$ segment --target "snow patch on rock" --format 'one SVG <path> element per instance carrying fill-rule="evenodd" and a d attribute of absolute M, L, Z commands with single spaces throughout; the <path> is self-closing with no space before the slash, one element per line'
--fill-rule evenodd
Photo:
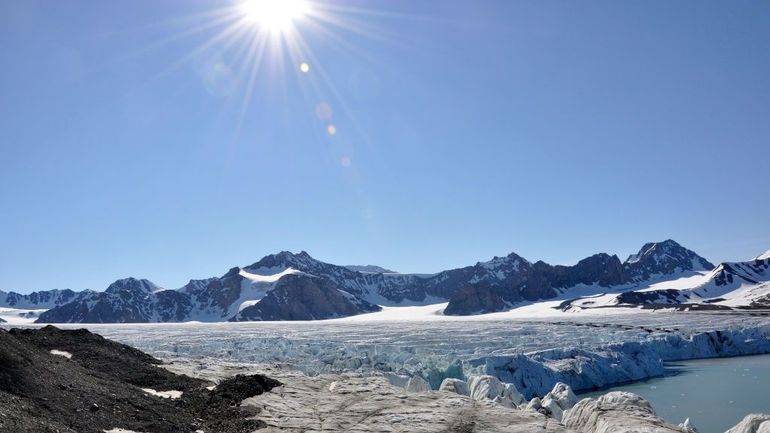
<path fill-rule="evenodd" d="M 108 430 L 104 430 L 104 433 L 142 433 L 140 432 L 136 432 L 136 431 L 119 428 L 115 428 Z"/>
<path fill-rule="evenodd" d="M 150 395 L 151 395 L 163 398 L 172 399 L 180 399 L 183 393 L 184 392 L 175 390 L 163 391 L 158 391 L 148 388 L 142 388 L 142 391 Z"/>
<path fill-rule="evenodd" d="M 64 357 L 68 359 L 71 359 L 73 355 L 70 352 L 59 350 L 54 349 L 50 351 L 50 354 Z"/>

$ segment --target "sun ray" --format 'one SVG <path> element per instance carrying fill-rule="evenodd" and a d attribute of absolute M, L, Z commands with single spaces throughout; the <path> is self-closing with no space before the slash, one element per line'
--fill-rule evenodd
<path fill-rule="evenodd" d="M 227 92 L 226 99 L 235 108 L 233 142 L 234 147 L 248 123 L 250 106 L 256 102 L 274 98 L 285 101 L 292 93 L 288 83 L 296 84 L 301 98 L 308 104 L 308 112 L 313 113 L 315 105 L 323 101 L 337 107 L 334 111 L 350 121 L 346 122 L 319 119 L 323 124 L 318 127 L 323 137 L 340 135 L 344 138 L 349 128 L 340 129 L 340 125 L 350 125 L 358 137 L 355 143 L 368 145 L 371 140 L 320 59 L 314 51 L 311 42 L 323 41 L 330 48 L 363 60 L 370 65 L 379 63 L 367 50 L 351 41 L 350 34 L 359 35 L 386 45 L 408 48 L 415 42 L 405 40 L 404 36 L 378 24 L 371 18 L 400 19 L 423 19 L 418 16 L 411 16 L 395 12 L 344 6 L 330 2 L 321 2 L 306 0 L 233 0 L 229 6 L 211 9 L 208 13 L 198 13 L 172 21 L 189 27 L 144 48 L 147 52 L 187 38 L 210 34 L 189 51 L 153 76 L 145 85 L 149 85 L 171 75 L 180 68 L 198 63 L 211 64 L 232 71 L 231 80 L 236 89 Z M 288 110 L 289 104 L 278 104 L 277 109 Z M 287 110 L 283 116 L 288 123 L 292 115 Z"/>

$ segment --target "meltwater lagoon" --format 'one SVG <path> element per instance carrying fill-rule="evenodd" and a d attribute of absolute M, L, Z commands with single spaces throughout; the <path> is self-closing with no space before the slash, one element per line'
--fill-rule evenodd
<path fill-rule="evenodd" d="M 722 433 L 739 422 L 748 413 L 770 413 L 770 401 L 767 390 L 770 389 L 770 355 L 747 356 L 684 361 L 667 364 L 668 375 L 639 382 L 614 387 L 600 391 L 578 395 L 579 398 L 590 397 L 595 398 L 610 391 L 625 391 L 637 394 L 650 402 L 658 415 L 675 424 L 683 421 L 683 415 L 689 417 L 700 433 Z"/>

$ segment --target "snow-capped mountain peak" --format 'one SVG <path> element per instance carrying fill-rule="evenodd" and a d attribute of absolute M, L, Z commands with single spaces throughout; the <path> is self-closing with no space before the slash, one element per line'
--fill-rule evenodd
<path fill-rule="evenodd" d="M 420 305 L 448 302 L 444 314 L 472 314 L 505 310 L 522 303 L 554 299 L 558 296 L 570 296 L 577 290 L 584 295 L 592 291 L 604 293 L 630 293 L 625 301 L 654 302 L 666 298 L 672 302 L 690 298 L 714 300 L 737 290 L 751 290 L 751 299 L 763 300 L 770 291 L 766 285 L 770 263 L 770 252 L 750 263 L 724 264 L 716 271 L 710 262 L 672 240 L 644 244 L 638 253 L 621 263 L 617 256 L 601 253 L 583 259 L 571 266 L 553 265 L 540 261 L 533 263 L 514 253 L 460 268 L 452 269 L 429 275 L 399 274 L 345 267 L 317 260 L 304 251 L 297 253 L 285 251 L 269 255 L 248 266 L 232 268 L 221 277 L 191 281 L 179 290 L 163 290 L 147 280 L 131 278 L 116 281 L 104 292 L 79 293 L 70 304 L 58 305 L 41 316 L 40 322 L 95 322 L 264 320 L 326 318 L 373 311 L 376 305 L 395 306 Z M 672 282 L 665 289 L 698 288 L 685 293 L 659 293 L 664 282 Z M 318 304 L 309 310 L 308 302 Z M 732 297 L 749 298 L 740 294 Z M 9 298 L 8 305 L 16 299 Z"/>
<path fill-rule="evenodd" d="M 39 291 L 26 294 L 22 294 L 14 292 L 5 292 L 0 290 L 0 306 L 4 306 L 16 308 L 44 309 L 51 308 L 67 303 L 76 297 L 77 293 L 69 289 L 52 289 L 54 290 Z"/>
<path fill-rule="evenodd" d="M 664 241 L 647 243 L 640 249 L 638 253 L 630 256 L 623 264 L 625 272 L 632 281 L 643 281 L 655 276 L 675 274 L 685 272 L 704 272 L 714 269 L 714 265 L 707 260 L 673 240 L 669 239 Z"/>
<path fill-rule="evenodd" d="M 518 268 L 519 265 L 524 264 L 528 265 L 532 263 L 517 254 L 512 252 L 506 256 L 500 257 L 496 256 L 488 261 L 484 262 L 477 262 L 476 266 L 491 270 L 495 270 L 501 267 L 506 266 L 512 266 Z"/>
<path fill-rule="evenodd" d="M 316 268 L 323 263 L 313 258 L 305 250 L 298 253 L 294 253 L 287 251 L 282 251 L 278 253 L 269 255 L 250 265 L 243 268 L 246 272 L 262 275 L 269 275 L 281 272 L 288 268 L 293 268 L 300 271 L 307 272 Z"/>
<path fill-rule="evenodd" d="M 132 277 L 117 280 L 108 286 L 105 292 L 110 293 L 117 293 L 123 291 L 128 291 L 146 293 L 152 293 L 163 289 L 146 279 L 137 279 Z"/>
<path fill-rule="evenodd" d="M 756 257 L 756 260 L 765 260 L 770 259 L 770 250 L 769 250 L 764 253 Z"/>

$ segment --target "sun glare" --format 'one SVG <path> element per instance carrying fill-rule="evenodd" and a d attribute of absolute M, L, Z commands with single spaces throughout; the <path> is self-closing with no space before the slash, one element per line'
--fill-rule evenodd
<path fill-rule="evenodd" d="M 241 9 L 246 19 L 255 23 L 262 28 L 273 33 L 283 33 L 291 30 L 295 20 L 302 18 L 308 11 L 309 7 L 307 2 L 302 0 L 245 0 L 241 5 Z"/>

